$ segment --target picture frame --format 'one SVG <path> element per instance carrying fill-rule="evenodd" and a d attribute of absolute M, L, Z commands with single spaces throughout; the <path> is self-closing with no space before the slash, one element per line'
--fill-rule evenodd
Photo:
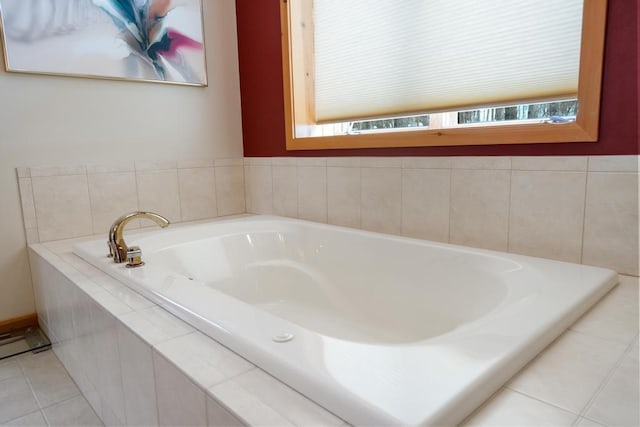
<path fill-rule="evenodd" d="M 203 0 L 0 0 L 0 36 L 6 71 L 13 72 L 49 75 L 203 86 L 208 86 L 204 34 Z"/>

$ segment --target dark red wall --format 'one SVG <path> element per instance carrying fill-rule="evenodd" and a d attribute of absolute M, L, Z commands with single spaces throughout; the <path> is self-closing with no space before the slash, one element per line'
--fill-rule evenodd
<path fill-rule="evenodd" d="M 244 149 L 244 156 L 322 156 L 371 155 L 390 156 L 513 155 L 578 155 L 639 154 L 638 132 L 640 128 L 638 124 L 638 20 L 640 16 L 637 0 L 609 0 L 599 141 L 591 143 L 540 144 L 450 147 L 438 147 L 297 151 L 287 151 L 285 147 L 283 92 L 280 31 L 279 0 L 236 0 Z"/>

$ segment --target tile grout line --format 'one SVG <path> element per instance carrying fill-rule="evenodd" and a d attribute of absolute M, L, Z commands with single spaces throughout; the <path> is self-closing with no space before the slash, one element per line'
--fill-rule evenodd
<path fill-rule="evenodd" d="M 29 179 L 31 184 L 31 195 L 30 195 L 33 203 L 34 209 L 34 213 L 36 225 L 37 236 L 37 240 L 36 244 L 41 242 L 40 233 L 40 226 L 38 218 L 38 212 L 36 204 L 35 192 L 34 189 L 33 178 L 30 173 Z"/>
<path fill-rule="evenodd" d="M 405 237 L 411 237 L 405 233 L 406 225 L 405 216 L 405 205 L 404 207 L 405 200 L 409 200 L 410 198 L 405 197 L 405 171 L 409 171 L 410 169 L 404 167 L 404 160 L 402 160 L 400 167 L 400 226 L 399 235 Z M 424 189 L 426 182 L 422 179 L 420 179 L 420 189 Z M 424 176 L 420 177 L 424 179 Z"/>
<path fill-rule="evenodd" d="M 507 215 L 506 246 L 506 252 L 511 254 L 511 243 L 510 239 L 511 235 L 511 216 L 512 212 L 513 192 L 513 176 L 514 172 L 511 168 L 512 164 L 512 160 L 510 156 L 509 160 L 510 164 L 509 177 L 508 203 Z"/>
<path fill-rule="evenodd" d="M 149 344 L 148 346 L 151 354 L 151 366 L 153 374 L 154 389 L 155 407 L 156 421 L 160 426 L 160 413 L 159 409 L 160 405 L 157 403 L 159 402 L 158 395 L 158 390 L 156 370 L 156 364 L 155 359 L 153 356 L 154 352 L 156 352 L 153 346 Z M 125 410 L 125 419 L 126 417 L 126 408 Z M 143 343 L 148 343 L 143 340 Z M 205 403 L 206 405 L 206 400 Z M 206 411 L 206 406 L 205 409 Z"/>
<path fill-rule="evenodd" d="M 178 210 L 179 214 L 180 222 L 184 222 L 184 215 L 182 207 L 182 192 L 180 174 L 180 169 L 179 169 L 176 164 L 176 170 L 175 168 L 176 174 L 177 187 L 178 203 Z"/>
<path fill-rule="evenodd" d="M 582 227 L 581 237 L 580 258 L 580 264 L 584 264 L 584 251 L 585 241 L 586 219 L 587 207 L 588 187 L 590 174 L 589 170 L 590 166 L 591 158 L 587 156 L 587 167 L 585 173 L 584 198 L 583 206 Z"/>
<path fill-rule="evenodd" d="M 553 403 L 528 394 L 505 385 L 504 388 L 509 390 L 520 395 L 534 400 L 562 411 L 575 415 L 578 419 L 581 417 L 579 413 L 576 413 L 570 410 L 557 405 Z"/>
<path fill-rule="evenodd" d="M 624 360 L 634 347 L 636 343 L 637 337 L 630 342 L 612 367 L 584 406 L 581 410 L 579 416 L 589 419 L 585 414 L 589 411 L 597 399 L 600 395 L 602 390 L 608 385 L 611 379 Z M 601 421 L 597 421 L 595 422 L 601 423 Z"/>
<path fill-rule="evenodd" d="M 23 374 L 23 376 L 28 385 L 32 395 L 38 406 L 38 410 L 49 427 L 51 424 L 44 410 L 40 401 L 37 396 L 29 378 L 26 373 L 21 363 L 18 360 L 18 364 Z M 29 414 L 22 414 L 19 418 Z M 49 351 L 53 352 L 52 347 Z M 70 399 L 68 399 L 61 401 L 63 402 Z M 54 405 L 50 405 L 50 407 Z M 35 412 L 37 411 L 32 411 Z"/>
<path fill-rule="evenodd" d="M 218 218 L 219 216 L 218 211 L 217 190 L 217 184 L 216 173 L 215 160 L 213 160 L 213 166 L 211 166 L 208 170 L 211 175 L 213 179 L 213 188 L 212 186 L 213 194 L 213 200 L 215 203 L 215 207 L 214 218 Z"/>
<path fill-rule="evenodd" d="M 93 215 L 94 211 L 93 206 L 91 195 L 90 186 L 88 177 L 89 177 L 88 171 L 86 165 L 83 165 L 84 172 L 83 177 L 84 175 L 84 180 L 86 184 L 86 194 L 88 198 L 89 206 L 89 220 L 90 224 L 91 234 L 95 234 L 94 222 Z"/>
<path fill-rule="evenodd" d="M 295 193 L 296 201 L 296 207 L 295 218 L 299 219 L 300 217 L 300 205 L 299 184 L 299 167 L 296 162 L 294 166 L 295 176 L 296 189 Z"/>

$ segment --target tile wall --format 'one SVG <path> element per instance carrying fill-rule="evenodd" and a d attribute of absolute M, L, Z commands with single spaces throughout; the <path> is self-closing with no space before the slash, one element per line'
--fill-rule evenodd
<path fill-rule="evenodd" d="M 564 157 L 361 157 L 297 158 L 245 158 L 246 212 L 279 215 L 438 241 L 612 268 L 620 273 L 638 276 L 638 156 L 570 156 Z"/>
<path fill-rule="evenodd" d="M 51 167 L 17 168 L 27 241 L 33 243 L 104 233 L 116 217 L 133 210 L 150 210 L 164 215 L 174 222 L 196 220 L 241 213 L 273 214 L 375 231 L 612 268 L 622 274 L 638 275 L 638 156 L 570 156 L 566 157 L 406 157 L 254 158 L 152 163 L 131 161 L 119 164 Z M 144 221 L 130 227 L 147 226 Z"/>
<path fill-rule="evenodd" d="M 17 169 L 27 243 L 35 243 L 105 233 L 116 218 L 131 211 L 142 210 L 156 212 L 175 222 L 203 219 L 245 212 L 243 159 L 221 159 L 215 160 L 152 162 L 127 161 L 115 164 L 19 168 Z M 133 228 L 147 225 L 144 221 L 128 225 Z"/>

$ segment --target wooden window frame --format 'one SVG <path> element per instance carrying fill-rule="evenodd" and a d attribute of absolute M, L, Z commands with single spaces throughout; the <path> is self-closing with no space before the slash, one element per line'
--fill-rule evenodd
<path fill-rule="evenodd" d="M 305 46 L 313 46 L 313 24 L 312 9 L 309 2 L 280 0 L 286 146 L 286 150 L 308 150 L 329 149 L 478 145 L 544 143 L 589 142 L 598 141 L 598 131 L 607 0 L 584 0 L 581 48 L 578 88 L 578 113 L 574 122 L 558 124 L 536 123 L 469 126 L 446 128 L 346 135 L 297 137 L 295 130 L 314 125 L 313 74 L 314 67 L 312 49 L 304 49 L 291 43 L 291 38 L 302 39 Z M 296 69 L 305 69 L 304 79 L 294 78 L 293 71 L 294 60 Z"/>

